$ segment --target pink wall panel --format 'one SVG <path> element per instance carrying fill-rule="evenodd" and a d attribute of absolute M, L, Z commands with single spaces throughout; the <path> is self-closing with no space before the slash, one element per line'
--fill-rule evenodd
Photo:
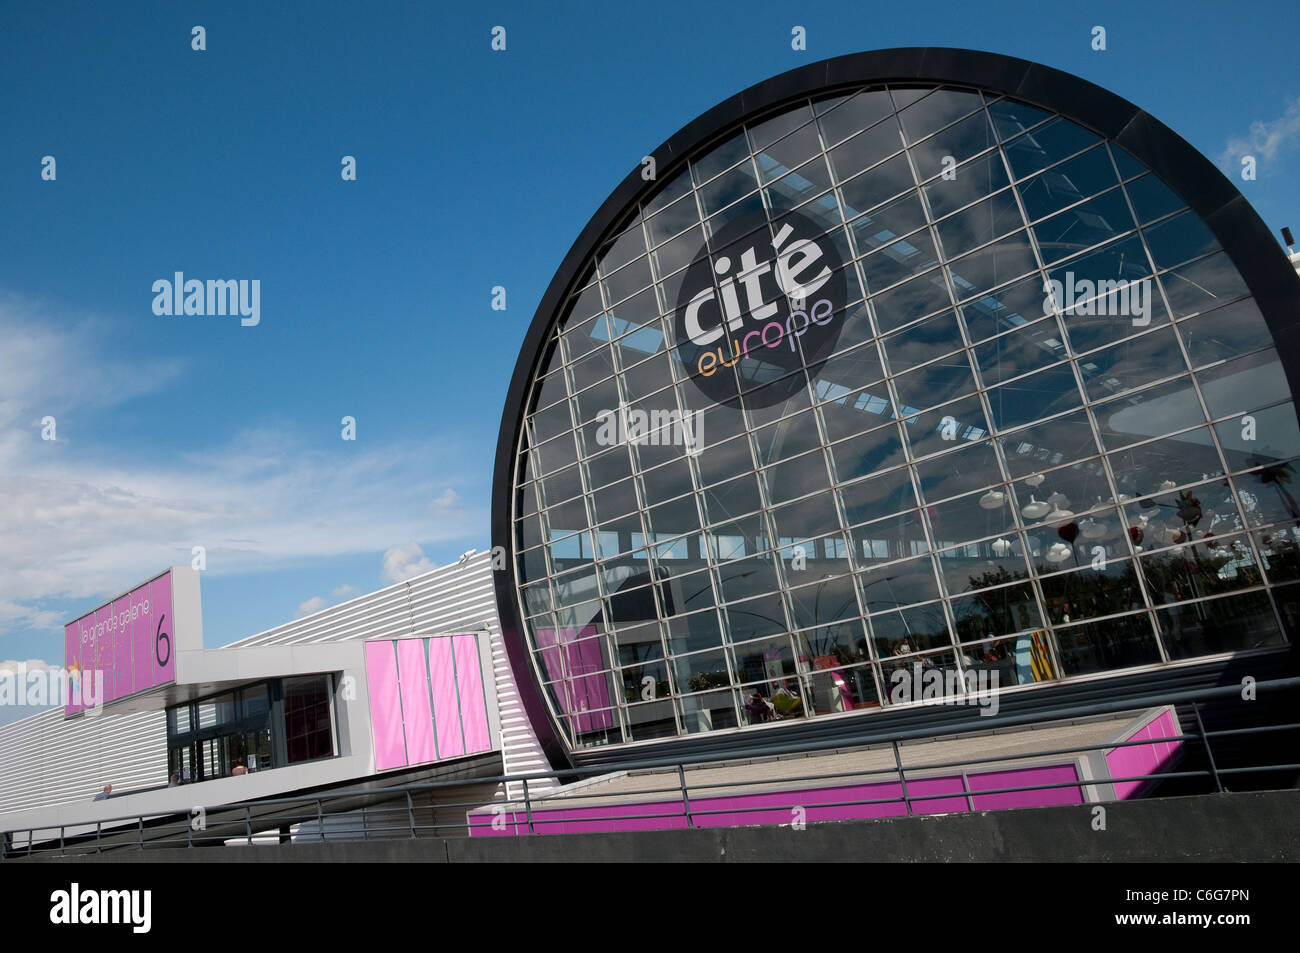
<path fill-rule="evenodd" d="M 453 637 L 455 656 L 457 683 L 466 754 L 491 750 L 485 699 L 477 639 L 471 635 L 461 635 Z"/>
<path fill-rule="evenodd" d="M 396 642 L 401 691 L 402 711 L 408 763 L 412 765 L 434 761 L 438 759 L 431 711 L 423 639 L 403 639 Z"/>
<path fill-rule="evenodd" d="M 370 713 L 375 749 L 376 769 L 380 771 L 407 765 L 407 761 L 399 692 L 397 663 L 393 643 L 388 641 L 373 641 L 365 644 Z"/>
<path fill-rule="evenodd" d="M 1079 780 L 1075 764 L 1069 764 L 1007 770 L 968 775 L 971 792 L 1036 785 L 1065 784 Z M 975 810 L 982 810 L 1084 803 L 1082 792 L 1078 786 L 1064 786 L 1035 790 L 976 795 L 972 798 Z"/>
<path fill-rule="evenodd" d="M 434 707 L 434 714 L 437 736 L 437 746 L 440 758 L 444 759 L 458 757 L 464 753 L 464 743 L 462 739 L 455 680 L 452 639 L 444 637 L 429 638 L 428 662 Z"/>
<path fill-rule="evenodd" d="M 1148 745 L 1135 745 L 1114 749 L 1106 755 L 1107 767 L 1112 778 L 1132 778 L 1159 773 L 1170 763 L 1181 742 L 1174 741 Z M 1128 737 L 1126 741 L 1137 741 L 1169 737 L 1177 734 L 1171 713 L 1167 711 Z M 1133 797 L 1149 782 L 1138 780 L 1114 781 L 1115 796 L 1121 800 Z"/>
<path fill-rule="evenodd" d="M 691 797 L 692 823 L 696 828 L 788 824 L 799 818 L 794 809 L 802 807 L 802 820 L 807 822 L 895 817 L 907 815 L 900 783 L 894 781 L 798 790 L 713 797 Z M 681 800 L 664 800 L 647 803 L 600 805 L 554 810 L 532 810 L 532 826 L 535 833 L 582 833 L 674 829 L 687 827 Z M 959 813 L 971 810 L 960 774 L 908 781 L 908 797 L 947 794 L 956 795 L 912 802 L 912 814 Z M 1078 780 L 1073 763 L 1013 769 L 970 776 L 971 791 Z M 1002 794 L 973 795 L 976 810 L 1083 803 L 1077 786 Z M 507 811 L 503 829 L 492 828 L 493 815 L 470 815 L 470 836 L 506 836 L 529 833 L 526 811 Z"/>

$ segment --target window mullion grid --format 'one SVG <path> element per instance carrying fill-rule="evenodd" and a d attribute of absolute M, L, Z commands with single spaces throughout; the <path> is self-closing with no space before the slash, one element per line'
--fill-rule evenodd
<path fill-rule="evenodd" d="M 1174 328 L 1174 337 L 1188 372 L 1193 391 L 1204 415 L 1212 443 L 1223 465 L 1223 477 L 1228 486 L 1251 553 L 1258 571 L 1267 588 L 1269 601 L 1279 632 L 1289 641 L 1280 611 L 1272 594 L 1272 585 L 1256 541 L 1242 510 L 1239 493 L 1215 425 L 1209 421 L 1214 420 L 1200 385 L 1198 373 L 1192 369 L 1192 362 L 1182 336 L 1176 327 L 1175 313 L 1168 299 L 1162 282 L 1156 279 L 1157 269 L 1144 233 L 1139 227 L 1138 236 L 1151 269 L 1150 280 L 1160 295 L 1165 308 L 1169 325 Z M 1126 185 L 1121 184 L 1123 193 L 1131 215 L 1136 223 L 1138 218 Z M 1161 639 L 1161 650 L 1164 655 L 1163 639 Z M 1135 569 L 1138 561 L 1135 554 Z"/>
<path fill-rule="evenodd" d="M 925 514 L 920 522 L 928 546 L 932 572 L 940 598 L 938 604 L 948 631 L 950 651 L 965 685 L 965 669 L 959 649 L 954 615 L 947 594 L 947 588 L 940 566 L 939 545 L 930 521 L 927 500 L 923 493 L 908 429 L 899 416 L 903 405 L 895 385 L 896 375 L 889 369 L 887 382 L 894 405 L 904 452 L 917 501 Z M 927 198 L 919 187 L 919 174 L 909 145 L 905 150 L 914 185 L 920 198 L 932 241 L 936 250 L 939 273 L 943 278 L 951 309 L 956 314 L 956 294 L 948 272 L 947 261 L 933 224 L 933 217 Z M 962 348 L 968 364 L 973 369 L 968 341 L 963 330 Z M 978 392 L 978 385 L 972 373 L 971 382 Z M 880 328 L 873 326 L 878 338 Z M 875 320 L 874 306 L 870 315 Z"/>
<path fill-rule="evenodd" d="M 827 401 L 817 401 L 812 374 L 808 372 L 801 340 L 799 346 L 812 402 L 813 416 L 829 477 L 833 503 L 839 523 L 839 534 L 846 547 L 849 574 L 866 642 L 868 666 L 878 699 L 885 699 L 873 629 L 869 620 L 865 595 L 859 581 L 859 572 L 867 570 L 859 558 L 838 487 L 839 479 L 830 449 L 829 432 L 825 423 L 823 409 Z M 868 301 L 869 295 L 862 264 L 863 256 L 857 254 L 845 267 L 855 269 L 863 296 L 861 303 L 872 331 L 873 340 L 869 343 L 879 351 L 880 334 L 874 318 L 874 308 Z M 839 177 L 829 156 L 819 123 L 817 130 L 819 143 L 826 158 L 841 223 L 853 251 L 856 244 L 852 238 L 840 189 Z M 896 414 L 889 423 L 897 429 L 901 429 Z M 897 125 L 896 113 L 892 113 L 884 121 L 892 121 Z M 881 365 L 886 377 L 881 383 L 888 385 L 888 370 Z M 896 396 L 891 389 L 891 399 L 897 408 Z M 915 485 L 914 474 L 909 475 Z"/>
<path fill-rule="evenodd" d="M 1100 432 L 1092 406 L 1088 400 L 1082 372 L 1074 355 L 1069 353 L 1069 363 L 1093 436 L 1101 451 L 1102 467 L 1121 524 L 1130 540 L 1129 547 L 1133 573 L 1144 602 L 1144 612 L 1162 662 L 1168 661 L 1155 617 L 1152 602 L 1141 573 L 1126 522 L 1124 508 L 1120 506 L 1117 485 L 1105 450 L 1101 445 Z M 1045 287 L 1048 271 L 1042 257 L 1036 234 L 1028 226 L 1028 219 L 1018 185 L 1014 193 L 1022 218 L 1026 223 L 1026 232 Z M 1040 600 L 1044 624 L 1051 629 L 1053 636 L 1048 645 L 1057 654 L 1056 669 L 1060 677 L 1066 677 L 1060 659 L 1060 649 L 1056 635 L 1056 628 L 1047 610 L 1047 603 L 1036 573 L 1032 573 Z M 1053 313 L 1058 313 L 1063 333 L 1065 320 L 1053 307 Z M 1063 334 L 1062 340 L 1067 342 L 1067 353 L 1069 338 Z M 1008 169 L 1011 163 L 1007 159 Z"/>

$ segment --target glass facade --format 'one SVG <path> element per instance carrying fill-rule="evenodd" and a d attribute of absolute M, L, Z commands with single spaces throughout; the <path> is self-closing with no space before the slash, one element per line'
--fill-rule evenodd
<path fill-rule="evenodd" d="M 230 776 L 238 766 L 250 772 L 336 755 L 331 676 L 323 674 L 271 680 L 167 709 L 168 775 L 183 784 Z"/>
<path fill-rule="evenodd" d="M 1300 580 L 1300 511 L 1293 493 L 1300 438 L 1292 396 L 1264 319 L 1239 274 L 1204 223 L 1131 154 L 1064 117 L 974 88 L 888 86 L 802 100 L 726 133 L 642 201 L 595 257 L 555 325 L 527 400 L 511 510 L 517 603 L 537 678 L 570 747 L 625 743 L 909 704 L 891 690 L 903 672 L 935 670 L 953 681 L 988 671 L 1006 688 L 1285 644 L 1295 599 L 1280 588 Z"/>

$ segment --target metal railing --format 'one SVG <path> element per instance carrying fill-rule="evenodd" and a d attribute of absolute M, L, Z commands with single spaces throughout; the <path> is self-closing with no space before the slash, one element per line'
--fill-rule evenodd
<path fill-rule="evenodd" d="M 1198 779 L 1206 793 L 1227 791 L 1231 778 L 1261 772 L 1300 773 L 1300 750 L 1294 739 L 1278 748 L 1283 760 L 1226 767 L 1215 756 L 1210 739 L 1238 739 L 1300 731 L 1300 721 L 1207 731 L 1200 710 L 1208 702 L 1242 696 L 1241 685 L 1168 693 L 1053 711 L 1046 722 L 1041 713 L 986 717 L 966 725 L 901 731 L 886 742 L 862 743 L 841 739 L 774 746 L 741 755 L 641 759 L 617 765 L 616 776 L 649 771 L 652 784 L 663 778 L 667 785 L 617 792 L 598 782 L 591 789 L 571 788 L 557 798 L 557 782 L 609 780 L 611 768 L 577 768 L 520 775 L 494 775 L 375 788 L 369 787 L 194 807 L 191 811 L 125 815 L 79 824 L 25 828 L 3 833 L 6 859 L 53 853 L 61 855 L 291 841 L 297 843 L 481 835 L 523 835 L 593 830 L 615 822 L 636 822 L 635 829 L 796 823 L 794 808 L 815 811 L 882 806 L 879 817 L 951 812 L 951 803 L 927 812 L 928 803 L 964 800 L 966 811 L 985 810 L 990 797 L 1075 788 L 1078 803 L 1103 803 L 1096 795 L 1105 785 Z M 1041 727 L 1180 705 L 1190 707 L 1194 728 L 1175 735 L 1065 747 L 1046 747 L 1007 754 L 905 765 L 903 753 L 908 742 L 955 740 L 1028 725 Z M 999 766 L 1042 767 L 1092 752 L 1174 743 L 1197 746 L 1206 766 L 1143 774 L 973 788 L 969 781 L 977 768 L 996 770 Z M 735 764 L 736 758 L 763 764 L 787 756 L 860 753 L 891 748 L 892 766 L 736 780 L 690 779 L 689 772 Z M 896 785 L 897 793 L 800 803 L 799 796 L 813 790 L 844 791 L 851 785 Z M 789 803 L 711 805 L 711 800 L 747 790 L 754 795 L 783 795 Z M 961 790 L 920 794 L 919 783 L 936 777 L 961 778 Z M 1300 677 L 1256 683 L 1256 697 L 1300 688 Z M 604 802 L 600 816 L 573 817 L 586 804 Z M 469 790 L 472 798 L 458 801 L 455 793 Z M 798 787 L 812 781 L 822 788 Z"/>

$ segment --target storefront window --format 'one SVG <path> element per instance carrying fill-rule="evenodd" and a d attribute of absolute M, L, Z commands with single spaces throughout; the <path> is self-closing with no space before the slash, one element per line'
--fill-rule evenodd
<path fill-rule="evenodd" d="M 285 764 L 335 755 L 329 676 L 319 675 L 260 683 L 167 709 L 169 783 L 177 774 L 182 784 L 266 770 Z M 284 742 L 277 742 L 277 722 L 283 726 Z"/>
<path fill-rule="evenodd" d="M 329 675 L 284 679 L 284 721 L 288 763 L 296 763 L 334 755 L 334 733 L 332 717 L 332 696 Z"/>

